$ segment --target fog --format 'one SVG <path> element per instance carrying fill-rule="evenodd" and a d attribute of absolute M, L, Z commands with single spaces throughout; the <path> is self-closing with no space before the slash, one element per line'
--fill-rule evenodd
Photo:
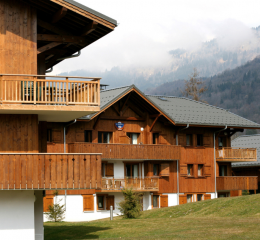
<path fill-rule="evenodd" d="M 195 0 L 191 1 L 180 1 L 164 0 L 160 1 L 112 0 L 101 0 L 97 1 L 91 0 L 79 0 L 77 1 L 104 14 L 117 20 L 119 25 L 114 31 L 86 48 L 82 52 L 81 57 L 64 61 L 54 67 L 54 74 L 81 69 L 89 71 L 102 71 L 109 70 L 114 67 L 119 67 L 123 69 L 139 71 L 152 71 L 155 69 L 167 69 L 172 61 L 169 51 L 180 48 L 190 52 L 198 50 L 203 42 L 209 41 L 216 38 L 220 48 L 232 51 L 249 42 L 256 45 L 258 41 L 255 37 L 251 28 L 260 25 L 259 15 L 258 10 L 260 6 L 260 2 L 251 0 L 245 1 L 235 1 L 231 0 L 227 1 L 218 0 L 204 1 Z"/>

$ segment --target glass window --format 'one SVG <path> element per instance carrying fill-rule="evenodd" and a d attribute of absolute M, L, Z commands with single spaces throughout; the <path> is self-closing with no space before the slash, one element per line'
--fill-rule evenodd
<path fill-rule="evenodd" d="M 153 208 L 158 208 L 159 206 L 159 196 L 157 195 L 153 195 Z"/>
<path fill-rule="evenodd" d="M 187 167 L 187 174 L 188 176 L 192 176 L 193 174 L 193 164 L 188 164 Z"/>
<path fill-rule="evenodd" d="M 197 146 L 203 146 L 203 135 L 201 134 L 197 134 Z"/>
<path fill-rule="evenodd" d="M 153 144 L 159 144 L 159 133 L 153 133 Z"/>
<path fill-rule="evenodd" d="M 192 194 L 188 194 L 187 197 L 187 203 L 191 203 L 192 201 Z"/>
<path fill-rule="evenodd" d="M 104 209 L 104 196 L 98 196 L 98 209 Z"/>
<path fill-rule="evenodd" d="M 133 144 L 138 144 L 138 141 L 139 133 L 127 133 L 127 135 L 130 139 L 130 143 Z"/>
<path fill-rule="evenodd" d="M 130 177 L 137 178 L 139 174 L 138 175 L 139 167 L 138 169 L 138 164 L 126 164 L 126 177 Z"/>
<path fill-rule="evenodd" d="M 197 201 L 202 201 L 203 199 L 203 195 L 201 194 L 197 194 Z"/>
<path fill-rule="evenodd" d="M 98 143 L 110 143 L 110 141 L 112 134 L 111 132 L 98 132 Z"/>
<path fill-rule="evenodd" d="M 225 143 L 224 145 L 224 138 L 222 137 L 218 137 L 218 147 L 220 148 L 224 147 Z"/>
<path fill-rule="evenodd" d="M 92 142 L 92 131 L 90 130 L 85 130 L 84 133 L 85 137 L 83 138 L 85 138 L 85 142 Z"/>
<path fill-rule="evenodd" d="M 187 134 L 186 137 L 186 146 L 192 146 L 192 134 Z"/>
<path fill-rule="evenodd" d="M 198 167 L 198 176 L 202 176 L 203 174 L 202 170 L 203 168 L 203 164 L 199 164 Z"/>
<path fill-rule="evenodd" d="M 47 142 L 52 142 L 52 129 L 47 129 Z"/>
<path fill-rule="evenodd" d="M 219 176 L 227 176 L 227 165 L 220 165 L 219 168 Z"/>
<path fill-rule="evenodd" d="M 155 176 L 159 176 L 159 164 L 154 164 L 153 167 L 153 175 Z"/>

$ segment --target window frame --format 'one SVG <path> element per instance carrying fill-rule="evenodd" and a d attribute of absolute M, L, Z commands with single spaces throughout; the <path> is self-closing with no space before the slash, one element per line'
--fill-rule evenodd
<path fill-rule="evenodd" d="M 152 203 L 153 209 L 156 208 L 160 208 L 159 203 L 160 202 L 159 199 L 160 195 L 157 195 L 153 194 L 152 197 Z M 154 206 L 154 197 L 158 198 L 157 199 L 156 203 L 157 201 L 157 207 Z"/>
<path fill-rule="evenodd" d="M 47 129 L 47 143 L 49 143 L 53 142 L 52 129 Z"/>
<path fill-rule="evenodd" d="M 139 169 L 140 171 L 139 166 L 139 162 L 124 162 L 124 177 L 131 178 L 135 178 L 131 175 L 133 175 L 133 165 L 137 165 L 138 167 L 138 174 L 137 178 L 141 178 L 140 177 Z M 131 171 L 130 169 L 131 174 L 130 175 L 132 176 L 128 177 L 130 176 L 126 176 L 127 171 L 126 170 L 126 165 L 131 165 Z"/>
<path fill-rule="evenodd" d="M 194 164 L 187 164 L 187 176 L 189 177 L 193 177 L 194 175 Z"/>
<path fill-rule="evenodd" d="M 96 195 L 97 197 L 97 210 L 106 210 L 105 201 L 105 195 Z M 103 199 L 103 208 L 99 208 L 99 198 L 102 197 Z"/>
<path fill-rule="evenodd" d="M 204 175 L 204 164 L 198 164 L 198 177 L 203 177 Z M 199 174 L 199 168 L 201 165 L 201 170 L 200 168 L 201 174 Z"/>
<path fill-rule="evenodd" d="M 128 132 L 125 134 L 129 137 L 130 141 L 131 142 L 129 143 L 134 145 L 139 144 L 139 141 L 140 133 L 136 132 Z M 132 134 L 136 134 L 137 136 L 137 142 L 138 143 L 134 144 L 133 141 Z"/>
<path fill-rule="evenodd" d="M 203 134 L 197 134 L 196 141 L 197 139 L 196 146 L 198 147 L 202 147 L 203 145 Z"/>
<path fill-rule="evenodd" d="M 84 142 L 91 143 L 92 143 L 92 130 L 84 130 Z M 89 142 L 88 140 L 87 142 L 87 138 L 90 138 Z"/>
<path fill-rule="evenodd" d="M 192 203 L 193 201 L 193 194 L 187 194 L 186 199 L 187 204 L 188 203 Z M 190 200 L 192 201 L 188 202 L 188 196 L 190 196 Z"/>
<path fill-rule="evenodd" d="M 160 174 L 160 164 L 156 163 L 154 164 L 153 165 L 153 176 L 159 176 Z M 157 175 L 154 174 L 154 168 L 157 167 Z"/>
<path fill-rule="evenodd" d="M 199 201 L 203 201 L 204 199 L 204 194 L 197 194 L 196 202 L 197 201 L 198 202 Z M 201 200 L 198 200 L 198 196 L 201 196 Z"/>
<path fill-rule="evenodd" d="M 98 131 L 98 143 L 102 143 L 108 144 L 112 142 L 112 132 L 108 131 Z M 109 136 L 109 142 L 104 142 L 104 133 L 108 134 Z M 100 141 L 99 134 L 101 134 L 101 138 L 102 138 L 101 142 Z"/>
<path fill-rule="evenodd" d="M 159 132 L 153 132 L 152 135 L 152 144 L 157 145 L 159 144 L 159 136 L 160 136 Z"/>
<path fill-rule="evenodd" d="M 189 146 L 193 146 L 193 134 L 186 134 L 186 146 L 191 147 Z M 189 136 L 189 139 L 190 143 L 188 146 L 187 142 Z"/>

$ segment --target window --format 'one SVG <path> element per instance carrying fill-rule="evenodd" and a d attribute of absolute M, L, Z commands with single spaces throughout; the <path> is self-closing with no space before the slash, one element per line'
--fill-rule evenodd
<path fill-rule="evenodd" d="M 159 196 L 157 195 L 153 195 L 153 208 L 158 208 L 159 206 Z"/>
<path fill-rule="evenodd" d="M 159 164 L 153 164 L 153 175 L 155 176 L 159 176 Z"/>
<path fill-rule="evenodd" d="M 202 201 L 203 199 L 203 194 L 197 194 L 197 201 Z"/>
<path fill-rule="evenodd" d="M 201 134 L 197 134 L 197 146 L 203 146 L 203 135 Z"/>
<path fill-rule="evenodd" d="M 186 146 L 192 146 L 192 134 L 187 134 L 186 137 Z"/>
<path fill-rule="evenodd" d="M 84 133 L 84 141 L 87 142 L 92 142 L 92 131 L 90 130 L 85 130 Z"/>
<path fill-rule="evenodd" d="M 153 144 L 159 144 L 159 133 L 153 133 Z"/>
<path fill-rule="evenodd" d="M 52 129 L 47 129 L 47 142 L 52 142 Z"/>
<path fill-rule="evenodd" d="M 192 201 L 192 194 L 188 194 L 187 197 L 187 203 L 191 203 Z"/>
<path fill-rule="evenodd" d="M 227 176 L 227 165 L 220 165 L 219 168 L 219 176 Z"/>
<path fill-rule="evenodd" d="M 188 164 L 187 167 L 187 175 L 189 176 L 193 176 L 193 164 Z"/>
<path fill-rule="evenodd" d="M 104 210 L 104 196 L 98 196 L 97 201 L 98 199 L 98 210 Z"/>
<path fill-rule="evenodd" d="M 125 166 L 125 173 L 126 177 L 130 177 L 137 178 L 139 174 L 138 175 L 139 169 L 138 164 L 127 163 Z"/>
<path fill-rule="evenodd" d="M 203 176 L 203 164 L 198 164 L 198 176 Z"/>
<path fill-rule="evenodd" d="M 110 143 L 111 137 L 112 137 L 112 133 L 110 132 L 98 132 L 98 143 Z"/>
<path fill-rule="evenodd" d="M 130 143 L 132 144 L 136 144 L 139 142 L 137 140 L 139 136 L 139 133 L 127 133 L 127 135 L 130 139 Z"/>
<path fill-rule="evenodd" d="M 223 138 L 222 137 L 218 137 L 218 147 L 222 148 L 223 146 Z"/>

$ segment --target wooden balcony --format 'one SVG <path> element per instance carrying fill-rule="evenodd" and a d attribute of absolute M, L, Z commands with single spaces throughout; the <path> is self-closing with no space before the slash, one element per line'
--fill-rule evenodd
<path fill-rule="evenodd" d="M 46 76 L 36 75 L 22 75 L 0 74 L 0 113 L 29 114 L 39 114 L 39 120 L 42 121 L 66 122 L 100 110 L 100 78 L 77 77 L 49 76 L 45 79 Z"/>
<path fill-rule="evenodd" d="M 151 159 L 166 160 L 180 160 L 180 146 L 166 145 L 148 145 L 144 144 L 140 145 L 128 144 L 114 144 L 92 143 L 69 143 L 69 152 L 72 153 L 86 153 L 84 152 L 91 153 L 98 152 L 102 153 L 102 159 L 138 159 L 147 160 Z"/>
<path fill-rule="evenodd" d="M 217 191 L 226 190 L 257 190 L 258 188 L 258 177 L 252 176 L 227 176 L 223 177 L 217 177 Z"/>
<path fill-rule="evenodd" d="M 257 161 L 257 149 L 253 148 L 219 148 L 221 149 L 216 149 L 216 160 L 222 162 L 248 162 Z"/>
<path fill-rule="evenodd" d="M 0 190 L 18 190 L 49 189 L 101 189 L 101 154 L 23 154 L 19 154 L 0 154 Z"/>
<path fill-rule="evenodd" d="M 131 188 L 136 191 L 159 191 L 159 177 L 146 177 L 144 178 L 123 178 L 119 179 L 109 178 L 102 178 L 102 182 L 101 187 L 102 192 L 111 192 L 111 191 L 115 192 L 119 192 L 124 188 Z"/>

